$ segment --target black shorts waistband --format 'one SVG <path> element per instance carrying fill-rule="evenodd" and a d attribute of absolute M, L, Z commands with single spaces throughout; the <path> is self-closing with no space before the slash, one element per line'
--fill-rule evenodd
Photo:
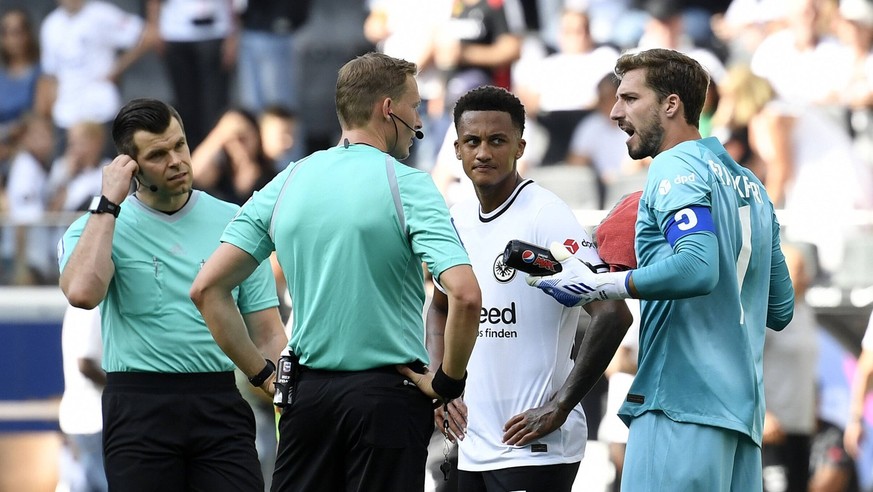
<path fill-rule="evenodd" d="M 309 377 L 325 378 L 330 377 L 341 377 L 364 374 L 392 374 L 402 376 L 398 371 L 395 365 L 391 365 L 353 371 L 343 371 L 331 370 L 315 369 L 305 366 L 301 366 L 301 376 L 305 374 Z M 416 372 L 423 373 L 426 368 L 423 363 L 404 364 Z"/>
<path fill-rule="evenodd" d="M 133 390 L 141 392 L 160 393 L 195 393 L 237 390 L 234 373 L 229 372 L 179 373 L 136 372 L 107 372 L 107 384 L 104 391 L 109 392 L 127 390 Z"/>

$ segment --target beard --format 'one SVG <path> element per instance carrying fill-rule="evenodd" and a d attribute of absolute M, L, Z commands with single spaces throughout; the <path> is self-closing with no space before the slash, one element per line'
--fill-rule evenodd
<path fill-rule="evenodd" d="M 656 115 L 653 115 L 646 129 L 635 128 L 635 136 L 638 137 L 638 144 L 632 148 L 630 141 L 628 144 L 628 153 L 631 158 L 637 160 L 649 157 L 654 157 L 659 153 L 661 145 L 664 140 L 665 129 Z"/>

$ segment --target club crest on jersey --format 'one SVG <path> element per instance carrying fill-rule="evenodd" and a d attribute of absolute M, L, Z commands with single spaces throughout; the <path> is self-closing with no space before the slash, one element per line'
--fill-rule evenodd
<path fill-rule="evenodd" d="M 516 271 L 515 269 L 506 265 L 503 260 L 503 254 L 501 253 L 495 258 L 492 269 L 495 278 L 498 282 L 503 283 L 509 282 L 514 278 Z M 533 252 L 529 251 L 525 251 L 522 255 L 523 261 L 528 262 L 525 255 Z"/>

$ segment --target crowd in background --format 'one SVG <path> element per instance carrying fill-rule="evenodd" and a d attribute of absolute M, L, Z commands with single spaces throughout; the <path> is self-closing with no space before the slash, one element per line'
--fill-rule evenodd
<path fill-rule="evenodd" d="M 567 203 L 608 210 L 624 193 L 642 188 L 647 162 L 628 158 L 624 134 L 609 118 L 616 85 L 610 73 L 621 51 L 661 47 L 684 51 L 708 69 L 712 80 L 701 123 L 701 135 L 718 137 L 736 160 L 759 175 L 780 212 L 786 241 L 803 247 L 809 283 L 835 282 L 847 287 L 870 287 L 873 277 L 858 275 L 866 266 L 848 261 L 849 250 L 872 242 L 869 214 L 873 209 L 873 2 L 867 0 L 408 0 L 226 1 L 144 0 L 135 12 L 106 0 L 60 0 L 43 19 L 24 9 L 0 9 L 0 271 L 0 285 L 45 285 L 57 283 L 56 243 L 62 230 L 101 190 L 101 167 L 114 158 L 110 124 L 121 104 L 125 74 L 149 52 L 159 55 L 175 106 L 186 123 L 196 187 L 239 205 L 295 158 L 336 145 L 340 132 L 333 99 L 337 68 L 356 55 L 375 50 L 418 63 L 424 139 L 416 141 L 408 164 L 430 172 L 450 206 L 471 189 L 452 150 L 451 108 L 459 96 L 478 85 L 493 84 L 512 90 L 525 104 L 527 149 L 520 166 L 525 177 L 552 176 Z M 821 418 L 787 431 L 812 436 L 824 427 Z M 819 454 L 826 457 L 830 448 L 821 443 Z"/>
<path fill-rule="evenodd" d="M 787 239 L 813 245 L 825 276 L 839 275 L 846 245 L 869 228 L 860 212 L 873 210 L 873 8 L 868 0 L 741 0 L 714 2 L 687 0 L 396 0 L 293 2 L 145 1 L 136 13 L 104 0 L 58 0 L 56 7 L 40 20 L 23 8 L 3 11 L 0 50 L 0 212 L 4 216 L 0 254 L 0 284 L 52 284 L 56 279 L 53 226 L 63 226 L 71 217 L 51 213 L 82 211 L 99 188 L 99 168 L 114 156 L 110 123 L 121 103 L 125 73 L 147 53 L 158 54 L 174 104 L 185 119 L 200 187 L 239 204 L 294 158 L 335 145 L 339 130 L 334 113 L 333 88 L 338 67 L 349 58 L 374 49 L 418 63 L 425 138 L 417 143 L 408 164 L 431 172 L 450 205 L 470 190 L 451 151 L 450 111 L 459 94 L 484 83 L 506 87 L 521 97 L 529 116 L 523 174 L 565 184 L 560 196 L 580 208 L 607 209 L 625 193 L 640 188 L 647 163 L 628 158 L 623 133 L 608 119 L 614 92 L 611 68 L 619 52 L 660 46 L 685 51 L 709 70 L 713 81 L 701 124 L 701 134 L 721 139 L 739 163 L 756 170 L 780 210 Z"/>

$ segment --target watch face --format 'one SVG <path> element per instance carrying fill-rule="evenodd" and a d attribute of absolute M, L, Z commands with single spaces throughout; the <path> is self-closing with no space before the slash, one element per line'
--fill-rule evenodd
<path fill-rule="evenodd" d="M 94 196 L 92 199 L 88 208 L 88 210 L 92 212 L 96 211 L 100 202 L 101 198 L 101 196 Z"/>

